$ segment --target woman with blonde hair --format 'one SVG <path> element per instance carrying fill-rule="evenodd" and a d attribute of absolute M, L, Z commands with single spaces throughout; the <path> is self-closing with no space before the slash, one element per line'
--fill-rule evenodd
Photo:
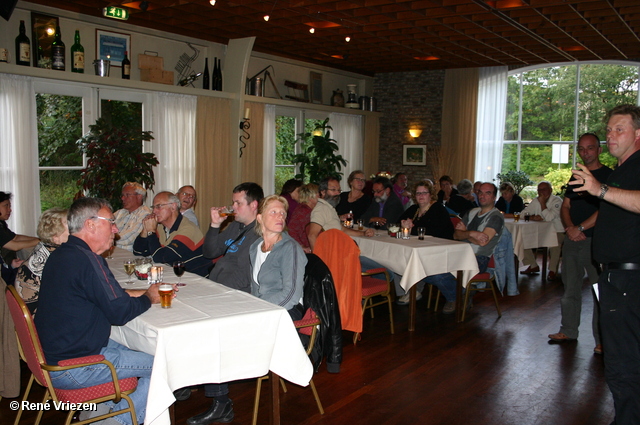
<path fill-rule="evenodd" d="M 318 186 L 314 184 L 310 183 L 299 188 L 299 205 L 294 211 L 288 222 L 289 235 L 297 242 L 301 245 L 305 253 L 311 253 L 311 250 L 307 234 L 307 227 L 310 222 L 311 213 L 318 201 Z"/>
<path fill-rule="evenodd" d="M 18 269 L 15 284 L 16 289 L 21 296 L 32 313 L 36 311 L 43 269 L 50 255 L 55 249 L 68 240 L 69 234 L 67 223 L 67 209 L 53 208 L 44 212 L 41 216 L 37 230 L 37 234 L 41 241 L 36 246 L 31 254 Z"/>
<path fill-rule="evenodd" d="M 302 318 L 304 310 L 301 304 L 304 284 L 304 272 L 307 259 L 301 247 L 286 231 L 286 220 L 288 205 L 286 199 L 278 195 L 272 195 L 263 199 L 260 204 L 257 219 L 256 231 L 261 237 L 251 245 L 250 250 L 252 285 L 251 283 L 251 293 L 257 297 L 283 307 L 287 310 L 294 321 Z"/>

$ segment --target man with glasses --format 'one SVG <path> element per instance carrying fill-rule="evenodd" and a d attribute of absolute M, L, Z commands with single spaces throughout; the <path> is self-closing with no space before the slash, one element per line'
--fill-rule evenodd
<path fill-rule="evenodd" d="M 197 202 L 197 194 L 193 186 L 189 185 L 184 185 L 186 186 L 181 187 L 176 194 L 180 201 L 180 212 L 183 216 L 187 218 L 199 228 L 199 223 L 197 218 L 193 209 Z"/>
<path fill-rule="evenodd" d="M 124 324 L 151 308 L 151 304 L 160 302 L 157 285 L 152 285 L 146 290 L 123 290 L 111 272 L 105 259 L 100 255 L 111 247 L 117 231 L 110 204 L 101 198 L 81 198 L 71 205 L 68 214 L 69 239 L 51 254 L 44 268 L 39 296 L 39 306 L 35 322 L 47 363 L 57 365 L 59 361 L 86 356 L 102 355 L 114 365 L 119 379 L 139 377 L 137 390 L 130 395 L 135 407 L 138 424 L 144 422 L 148 389 L 154 356 L 129 349 L 110 339 L 111 326 Z M 102 384 L 111 381 L 111 370 L 105 365 L 71 369 L 66 371 L 50 372 L 54 387 L 61 389 L 74 389 Z M 123 400 L 116 404 L 109 402 L 99 405 L 98 410 L 90 414 L 102 414 L 128 407 L 127 401 Z M 104 420 L 104 424 L 132 424 L 131 415 L 125 414 Z"/>
<path fill-rule="evenodd" d="M 340 201 L 341 190 L 339 181 L 334 178 L 325 178 L 319 184 L 319 194 L 318 201 L 311 213 L 310 222 L 307 228 L 307 234 L 311 250 L 313 250 L 316 240 L 321 231 L 325 231 L 331 229 L 339 229 L 350 235 L 359 236 L 373 236 L 373 229 L 367 229 L 363 232 L 344 227 L 341 223 L 335 208 Z"/>
<path fill-rule="evenodd" d="M 136 238 L 141 233 L 143 219 L 148 216 L 151 212 L 150 208 L 143 204 L 146 200 L 147 191 L 142 185 L 136 182 L 126 182 L 122 188 L 121 197 L 123 204 L 123 208 L 115 212 L 116 225 L 119 230 L 116 240 L 116 246 L 125 249 L 129 251 L 133 251 L 133 244 Z"/>
<path fill-rule="evenodd" d="M 377 177 L 373 182 L 373 190 L 374 200 L 362 217 L 365 223 L 373 226 L 376 222 L 380 224 L 380 228 L 387 229 L 387 223 L 398 223 L 399 218 L 404 212 L 404 208 L 400 199 L 395 193 L 391 181 L 385 177 Z"/>
<path fill-rule="evenodd" d="M 155 262 L 171 264 L 175 261 L 183 261 L 187 271 L 203 276 L 207 276 L 212 265 L 211 261 L 203 257 L 202 247 L 204 240 L 202 232 L 190 221 L 182 216 L 179 211 L 180 201 L 173 193 L 165 191 L 157 194 L 154 198 L 153 212 L 143 220 L 143 229 L 134 242 L 133 251 L 136 255 L 151 256 Z"/>

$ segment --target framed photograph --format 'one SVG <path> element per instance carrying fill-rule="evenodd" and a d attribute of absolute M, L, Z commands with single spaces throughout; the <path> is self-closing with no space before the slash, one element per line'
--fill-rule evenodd
<path fill-rule="evenodd" d="M 121 67 L 126 50 L 129 52 L 129 59 L 131 56 L 131 49 L 130 42 L 131 38 L 130 34 L 126 34 L 103 30 L 96 29 L 96 55 L 98 59 L 111 61 L 111 66 Z"/>
<path fill-rule="evenodd" d="M 52 65 L 52 61 L 51 46 L 55 36 L 55 30 L 59 23 L 58 17 L 31 12 L 32 30 L 32 48 L 31 55 L 33 58 L 33 66 L 36 67 L 51 69 Z"/>
<path fill-rule="evenodd" d="M 322 74 L 314 72 L 310 72 L 310 93 L 311 103 L 322 104 Z"/>
<path fill-rule="evenodd" d="M 427 145 L 419 145 L 407 144 L 403 146 L 403 165 L 426 165 L 426 149 Z"/>

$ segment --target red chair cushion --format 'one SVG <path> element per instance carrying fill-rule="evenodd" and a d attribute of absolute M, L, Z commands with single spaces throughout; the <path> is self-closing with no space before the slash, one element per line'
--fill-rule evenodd
<path fill-rule="evenodd" d="M 377 279 L 367 276 L 362 276 L 362 293 L 363 297 L 369 296 L 380 293 L 385 293 L 388 289 L 388 284 L 386 280 Z"/>
<path fill-rule="evenodd" d="M 472 277 L 474 278 L 470 279 L 473 281 L 487 281 L 491 280 L 491 274 L 487 272 L 483 272 L 485 273 L 479 273 Z"/>
<path fill-rule="evenodd" d="M 104 360 L 104 355 L 92 355 L 88 356 L 70 359 L 59 361 L 58 364 L 60 366 L 69 366 L 82 364 L 89 363 L 96 363 L 100 362 Z"/>
<path fill-rule="evenodd" d="M 320 323 L 315 312 L 310 308 L 309 308 L 302 319 L 293 322 L 299 333 L 304 334 L 310 336 L 312 333 L 312 325 L 319 325 Z"/>
<path fill-rule="evenodd" d="M 69 390 L 61 389 L 55 389 L 56 395 L 60 401 L 72 403 L 83 403 L 90 400 L 107 396 L 114 394 L 115 390 L 114 386 L 112 382 L 107 382 L 107 383 L 85 388 Z M 122 392 L 133 390 L 137 387 L 138 380 L 134 377 L 119 380 L 120 388 Z"/>

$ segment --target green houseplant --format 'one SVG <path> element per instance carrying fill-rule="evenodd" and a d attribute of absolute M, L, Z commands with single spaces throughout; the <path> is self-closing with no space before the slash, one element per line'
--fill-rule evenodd
<path fill-rule="evenodd" d="M 517 171 L 511 170 L 505 173 L 498 173 L 495 180 L 497 180 L 499 184 L 506 182 L 510 183 L 514 186 L 516 195 L 520 193 L 526 186 L 533 185 L 534 183 L 524 171 Z"/>
<path fill-rule="evenodd" d="M 316 125 L 313 132 L 300 133 L 298 136 L 301 143 L 302 153 L 295 155 L 293 161 L 298 167 L 299 173 L 294 177 L 303 181 L 317 183 L 327 177 L 331 177 L 341 180 L 342 177 L 341 168 L 347 164 L 346 160 L 340 155 L 335 154 L 339 150 L 336 140 L 332 139 L 330 135 L 332 128 L 328 125 L 329 117 L 322 122 Z"/>
<path fill-rule="evenodd" d="M 115 211 L 123 206 L 120 197 L 122 185 L 129 181 L 134 181 L 143 185 L 148 189 L 152 189 L 155 182 L 153 169 L 159 162 L 154 153 L 142 153 L 142 141 L 148 141 L 153 140 L 151 132 L 135 130 L 124 127 L 116 127 L 103 118 L 99 118 L 94 125 L 90 125 L 90 131 L 77 141 L 79 148 L 87 156 L 87 167 L 82 170 L 78 183 L 82 189 L 75 197 L 83 196 L 83 190 L 90 196 L 100 197 L 110 201 Z"/>

